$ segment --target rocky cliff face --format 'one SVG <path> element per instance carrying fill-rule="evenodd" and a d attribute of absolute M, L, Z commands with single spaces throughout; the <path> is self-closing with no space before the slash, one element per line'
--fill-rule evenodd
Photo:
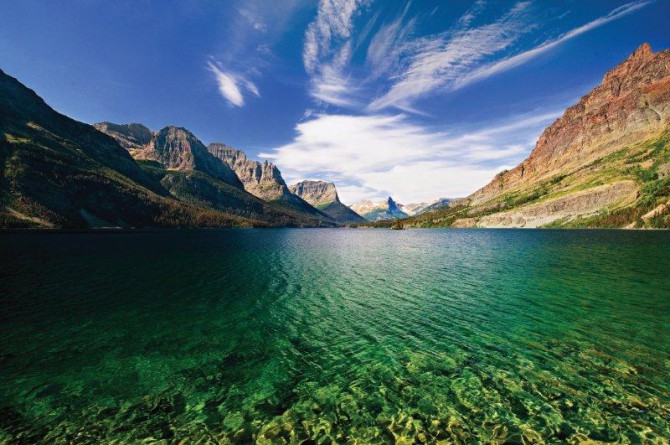
<path fill-rule="evenodd" d="M 232 169 L 242 183 L 246 191 L 260 198 L 268 201 L 272 201 L 280 199 L 290 193 L 286 184 L 282 177 L 278 168 L 273 164 L 266 161 L 262 163 L 249 159 L 243 151 L 235 149 L 222 143 L 213 143 L 206 148 L 213 156 L 222 161 Z"/>
<path fill-rule="evenodd" d="M 289 187 L 290 191 L 327 215 L 333 220 L 340 224 L 349 224 L 363 222 L 366 220 L 348 207 L 341 203 L 338 196 L 335 184 L 322 181 L 311 181 L 307 180 L 294 184 Z"/>
<path fill-rule="evenodd" d="M 602 83 L 585 96 L 576 105 L 569 107 L 562 116 L 542 133 L 529 157 L 514 169 L 500 173 L 490 184 L 470 196 L 471 203 L 475 205 L 486 202 L 510 190 L 533 183 L 561 172 L 571 171 L 615 151 L 624 144 L 643 140 L 660 132 L 667 126 L 670 115 L 670 50 L 654 53 L 646 42 L 638 48 L 628 59 L 605 75 Z"/>
<path fill-rule="evenodd" d="M 242 188 L 242 184 L 229 166 L 221 162 L 209 153 L 206 147 L 190 132 L 183 128 L 168 126 L 155 133 L 147 145 L 141 149 L 134 151 L 133 156 L 139 160 L 151 160 L 159 162 L 165 169 L 179 171 L 198 171 L 206 173 L 229 184 Z"/>
<path fill-rule="evenodd" d="M 364 218 L 369 221 L 377 221 L 407 218 L 408 214 L 402 211 L 394 200 L 390 196 L 387 200 L 376 202 L 365 200 L 351 206 L 351 209 Z"/>
<path fill-rule="evenodd" d="M 335 184 L 322 181 L 312 181 L 306 180 L 290 186 L 289 190 L 314 206 L 318 208 L 324 207 L 334 202 L 340 202 L 336 189 Z"/>

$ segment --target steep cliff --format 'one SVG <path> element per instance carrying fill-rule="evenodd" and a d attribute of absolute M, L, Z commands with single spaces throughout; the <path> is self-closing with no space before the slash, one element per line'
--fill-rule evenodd
<path fill-rule="evenodd" d="M 243 185 L 245 190 L 257 197 L 269 201 L 277 200 L 290 193 L 285 182 L 281 176 L 279 169 L 274 165 L 266 161 L 262 163 L 248 158 L 244 152 L 233 148 L 221 143 L 213 143 L 206 148 L 213 156 L 222 161 L 234 171 Z"/>
<path fill-rule="evenodd" d="M 363 222 L 366 220 L 341 202 L 334 184 L 322 181 L 302 181 L 289 187 L 290 191 L 303 199 L 307 202 L 327 215 L 333 220 L 340 224 L 347 224 Z"/>
<path fill-rule="evenodd" d="M 317 219 L 329 220 L 328 216 L 314 207 L 304 200 L 291 192 L 283 179 L 279 170 L 275 165 L 267 161 L 262 163 L 248 158 L 244 152 L 221 143 L 213 143 L 208 146 L 209 153 L 234 171 L 246 191 L 266 201 L 287 207 L 293 210 Z"/>

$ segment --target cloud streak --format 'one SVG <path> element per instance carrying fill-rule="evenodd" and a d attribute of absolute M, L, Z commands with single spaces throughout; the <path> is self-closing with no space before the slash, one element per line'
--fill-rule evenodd
<path fill-rule="evenodd" d="M 259 90 L 255 84 L 241 75 L 229 71 L 225 71 L 215 63 L 208 61 L 208 69 L 213 73 L 218 86 L 219 92 L 223 98 L 227 100 L 229 104 L 236 107 L 242 107 L 245 103 L 244 94 L 247 93 L 260 98 Z"/>
<path fill-rule="evenodd" d="M 426 95 L 430 92 L 458 79 L 473 69 L 486 58 L 501 52 L 517 41 L 520 36 L 532 28 L 525 19 L 530 2 L 519 2 L 498 20 L 490 24 L 450 34 L 446 33 L 434 37 L 418 39 L 404 44 L 406 52 L 410 53 L 408 65 L 398 76 L 399 80 L 392 85 L 388 92 L 371 102 L 367 109 L 375 111 L 394 106 L 400 108 L 411 106 L 411 102 Z"/>
<path fill-rule="evenodd" d="M 630 14 L 652 3 L 655 0 L 642 0 L 623 5 L 596 19 L 521 53 L 490 62 L 486 60 L 501 55 L 516 43 L 519 38 L 534 29 L 528 14 L 530 2 L 519 2 L 498 20 L 490 24 L 472 28 L 467 28 L 484 7 L 484 2 L 478 2 L 462 16 L 458 23 L 459 30 L 413 41 L 402 41 L 395 43 L 403 49 L 387 54 L 388 58 L 376 57 L 390 66 L 389 60 L 396 60 L 396 64 L 403 65 L 401 55 L 408 54 L 405 68 L 396 75 L 397 79 L 386 93 L 370 102 L 368 110 L 377 111 L 390 107 L 411 111 L 414 102 L 435 91 L 452 91 L 520 66 L 576 37 Z M 378 32 L 381 41 L 394 41 L 387 28 Z"/>
<path fill-rule="evenodd" d="M 354 97 L 355 89 L 349 81 L 349 77 L 345 71 L 351 60 L 353 44 L 352 34 L 354 29 L 353 21 L 360 8 L 368 4 L 368 0 L 321 0 L 316 18 L 307 28 L 302 54 L 304 67 L 310 78 L 310 93 L 313 98 L 322 103 L 344 107 L 352 107 L 358 104 Z"/>
<path fill-rule="evenodd" d="M 467 85 L 517 67 L 548 51 L 555 48 L 571 39 L 618 19 L 638 10 L 650 4 L 654 0 L 648 1 L 632 2 L 615 9 L 606 15 L 567 32 L 556 39 L 548 41 L 534 48 L 516 55 L 482 67 L 459 79 L 453 84 L 453 89 L 461 88 Z"/>

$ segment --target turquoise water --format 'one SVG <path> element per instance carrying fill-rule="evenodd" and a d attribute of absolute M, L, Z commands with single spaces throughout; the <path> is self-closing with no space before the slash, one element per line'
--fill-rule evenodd
<path fill-rule="evenodd" d="M 124 443 L 128 442 L 197 443 L 550 443 L 592 441 L 634 443 L 667 443 L 670 431 L 670 233 L 615 231 L 379 230 L 290 229 L 284 230 L 218 230 L 96 234 L 2 234 L 0 243 L 0 443 Z"/>

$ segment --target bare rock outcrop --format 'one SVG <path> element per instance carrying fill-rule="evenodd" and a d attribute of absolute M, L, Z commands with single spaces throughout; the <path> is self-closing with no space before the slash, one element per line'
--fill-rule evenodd
<path fill-rule="evenodd" d="M 364 222 L 365 219 L 347 206 L 341 203 L 334 183 L 322 181 L 312 181 L 308 180 L 294 184 L 289 187 L 290 191 L 327 215 L 333 220 L 340 224 L 350 224 Z"/>
<path fill-rule="evenodd" d="M 248 158 L 244 152 L 222 143 L 212 143 L 207 148 L 210 154 L 222 161 L 232 169 L 242 183 L 246 191 L 258 197 L 267 201 L 272 201 L 280 199 L 291 193 L 290 192 L 278 168 L 273 164 L 267 161 L 263 162 L 259 162 Z"/>

